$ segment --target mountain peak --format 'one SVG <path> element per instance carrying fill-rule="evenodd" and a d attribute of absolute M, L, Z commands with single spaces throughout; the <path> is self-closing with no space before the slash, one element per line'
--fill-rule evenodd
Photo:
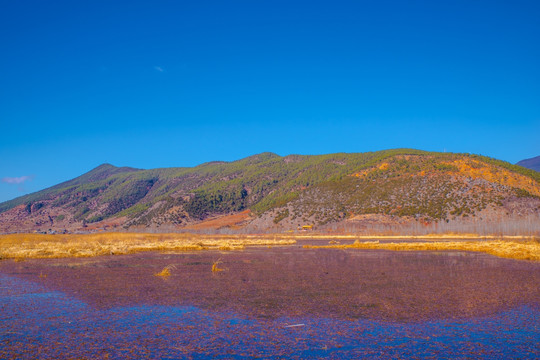
<path fill-rule="evenodd" d="M 139 171 L 140 169 L 133 168 L 129 167 L 118 167 L 108 163 L 104 163 L 87 172 L 76 178 L 67 182 L 68 183 L 79 184 L 84 183 L 101 180 L 115 174 L 129 172 Z"/>
<path fill-rule="evenodd" d="M 116 169 L 117 167 L 111 164 L 107 163 L 103 163 L 87 172 L 88 173 L 105 171 L 113 169 Z"/>
<path fill-rule="evenodd" d="M 95 169 L 104 168 L 115 168 L 117 167 L 109 163 L 104 163 L 100 165 L 95 168 Z"/>

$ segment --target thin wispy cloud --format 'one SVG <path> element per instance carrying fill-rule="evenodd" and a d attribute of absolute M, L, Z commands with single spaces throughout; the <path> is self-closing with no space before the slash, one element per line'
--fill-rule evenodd
<path fill-rule="evenodd" d="M 28 181 L 31 181 L 33 177 L 34 176 L 23 176 L 19 177 L 5 177 L 0 180 L 4 183 L 11 184 L 22 184 Z"/>
<path fill-rule="evenodd" d="M 165 71 L 162 67 L 158 66 L 154 66 L 154 69 L 159 72 L 163 72 Z"/>

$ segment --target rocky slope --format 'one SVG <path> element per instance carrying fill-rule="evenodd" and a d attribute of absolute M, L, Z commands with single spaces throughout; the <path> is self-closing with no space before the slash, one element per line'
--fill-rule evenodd
<path fill-rule="evenodd" d="M 53 187 L 0 204 L 0 232 L 125 230 L 164 231 L 213 231 L 258 232 L 294 230 L 307 225 L 321 231 L 387 232 L 456 231 L 531 233 L 540 232 L 540 173 L 523 167 L 485 157 L 466 154 L 437 153 L 406 149 L 398 149 L 375 152 L 354 154 L 344 153 L 314 156 L 292 155 L 282 157 L 268 152 L 232 162 L 211 162 L 192 168 L 174 168 L 142 170 L 105 164 L 79 177 Z"/>

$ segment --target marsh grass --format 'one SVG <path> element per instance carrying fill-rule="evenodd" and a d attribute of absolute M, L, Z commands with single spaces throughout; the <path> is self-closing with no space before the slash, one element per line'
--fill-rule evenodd
<path fill-rule="evenodd" d="M 295 239 L 283 239 L 270 236 L 222 235 L 164 234 L 120 233 L 99 233 L 97 234 L 59 234 L 55 235 L 33 234 L 22 234 L 0 235 L 0 258 L 18 259 L 17 261 L 27 258 L 52 258 L 75 257 L 87 257 L 105 255 L 118 255 L 149 251 L 159 251 L 178 252 L 212 250 L 241 250 L 248 246 L 289 245 L 296 243 Z"/>
<path fill-rule="evenodd" d="M 171 270 L 176 269 L 175 265 L 171 264 L 167 266 L 160 272 L 153 275 L 166 278 L 170 276 L 171 274 Z"/>
<path fill-rule="evenodd" d="M 262 246 L 266 247 L 291 245 L 303 240 L 329 240 L 331 245 L 323 246 L 303 246 L 307 248 L 340 248 L 381 249 L 401 251 L 436 250 L 458 250 L 483 252 L 502 257 L 540 261 L 540 243 L 538 238 L 509 236 L 504 237 L 482 236 L 471 234 L 439 234 L 419 236 L 376 236 L 308 234 L 225 235 L 178 234 L 114 233 L 98 233 L 96 234 L 60 234 L 54 235 L 32 234 L 22 234 L 0 235 L 0 259 L 15 259 L 15 261 L 23 261 L 27 258 L 45 258 L 88 257 L 104 255 L 120 255 L 147 251 L 184 252 L 210 250 L 233 251 L 241 250 L 251 246 Z M 354 244 L 347 245 L 339 244 L 339 240 L 355 240 Z M 411 240 L 404 242 L 379 242 L 376 240 Z"/>
<path fill-rule="evenodd" d="M 213 274 L 214 273 L 220 272 L 225 270 L 221 268 L 219 268 L 219 264 L 222 262 L 220 257 L 217 261 L 213 262 L 211 270 Z"/>
<path fill-rule="evenodd" d="M 436 240 L 498 240 L 502 239 L 507 240 L 538 240 L 539 236 L 529 235 L 483 235 L 472 233 L 437 233 L 418 235 L 383 234 L 371 234 L 367 235 L 361 234 L 327 234 L 313 233 L 308 235 L 301 234 L 285 235 L 280 236 L 281 239 L 309 240 L 313 239 L 337 241 L 342 240 L 417 240 L 435 241 Z"/>
<path fill-rule="evenodd" d="M 500 257 L 524 260 L 540 261 L 540 242 L 537 240 L 519 241 L 501 240 L 486 240 L 464 241 L 428 242 L 411 242 L 389 243 L 381 243 L 378 241 L 368 241 L 362 242 L 357 239 L 353 244 L 343 245 L 331 245 L 317 246 L 305 245 L 304 248 L 309 248 L 313 249 L 318 248 L 351 249 L 378 249 L 398 251 L 443 251 L 447 250 L 481 252 Z"/>

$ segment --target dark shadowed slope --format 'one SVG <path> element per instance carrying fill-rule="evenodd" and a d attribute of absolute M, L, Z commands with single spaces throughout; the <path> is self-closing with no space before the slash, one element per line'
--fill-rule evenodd
<path fill-rule="evenodd" d="M 0 213 L 21 204 L 26 204 L 49 197 L 54 196 L 63 189 L 72 188 L 83 185 L 106 179 L 116 174 L 138 171 L 139 169 L 128 167 L 116 167 L 110 164 L 103 164 L 78 177 L 37 192 L 19 197 L 15 199 L 1 203 L 0 204 Z"/>

